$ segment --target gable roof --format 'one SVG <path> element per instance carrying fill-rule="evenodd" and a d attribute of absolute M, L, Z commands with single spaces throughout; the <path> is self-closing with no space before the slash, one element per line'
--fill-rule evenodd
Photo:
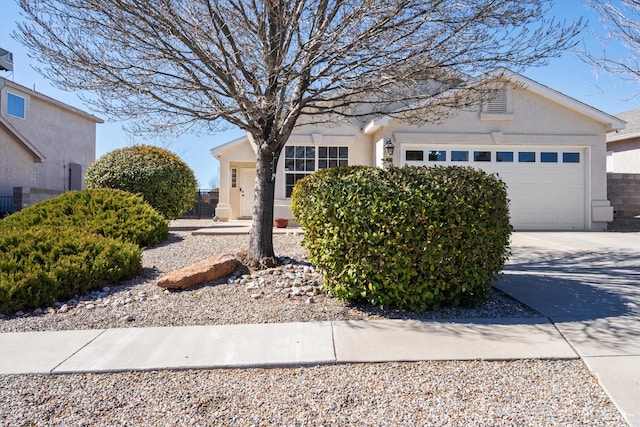
<path fill-rule="evenodd" d="M 475 87 L 496 80 L 505 79 L 529 91 L 590 118 L 605 125 L 605 132 L 619 131 L 625 128 L 626 122 L 620 118 L 613 116 L 540 83 L 505 68 L 498 68 L 498 69 L 470 79 L 468 80 L 467 87 Z M 364 124 L 361 129 L 364 134 L 369 134 L 375 132 L 381 127 L 388 125 L 390 116 L 382 116 L 373 119 Z M 247 140 L 247 137 L 241 137 L 211 149 L 211 153 L 214 157 L 219 158 L 223 152 Z M 640 109 L 633 111 L 637 111 L 640 117 Z M 640 136 L 640 127 L 638 130 Z"/>
<path fill-rule="evenodd" d="M 0 114 L 0 127 L 4 128 L 13 138 L 15 141 L 31 154 L 33 158 L 35 163 L 41 163 L 45 161 L 46 157 L 32 144 L 28 140 L 8 121 L 2 116 Z"/>
<path fill-rule="evenodd" d="M 625 129 L 618 130 L 614 133 L 607 134 L 607 142 L 612 142 L 639 137 L 640 137 L 640 108 L 631 110 L 627 111 L 616 114 L 616 118 L 617 117 L 627 122 Z"/>
<path fill-rule="evenodd" d="M 551 88 L 505 68 L 499 68 L 480 77 L 480 81 L 488 81 L 503 78 L 520 85 L 530 91 L 561 105 L 607 125 L 606 131 L 608 132 L 625 128 L 625 121 L 613 116 Z"/>
<path fill-rule="evenodd" d="M 215 147 L 210 150 L 211 155 L 216 158 L 220 159 L 223 153 L 228 150 L 231 149 L 241 143 L 248 142 L 248 138 L 245 134 L 245 136 L 240 137 Z"/>

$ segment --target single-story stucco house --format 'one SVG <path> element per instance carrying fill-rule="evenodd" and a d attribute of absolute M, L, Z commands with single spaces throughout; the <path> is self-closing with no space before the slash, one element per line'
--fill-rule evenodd
<path fill-rule="evenodd" d="M 14 82 L 0 77 L 0 198 L 11 201 L 10 211 L 5 204 L 0 208 L 6 212 L 16 211 L 48 198 L 54 197 L 68 190 L 79 190 L 84 187 L 84 174 L 89 164 L 95 160 L 96 152 L 96 124 L 104 122 L 99 118 Z"/>
<path fill-rule="evenodd" d="M 626 122 L 626 128 L 617 130 L 608 133 L 606 138 L 607 144 L 607 172 L 614 173 L 625 173 L 640 174 L 640 108 L 619 113 L 614 116 Z"/>
<path fill-rule="evenodd" d="M 502 69 L 484 76 L 480 81 L 498 88 L 497 94 L 474 111 L 458 111 L 435 123 L 414 124 L 387 117 L 378 117 L 358 125 L 302 125 L 296 128 L 287 143 L 277 165 L 274 213 L 276 217 L 291 218 L 290 195 L 296 180 L 319 169 L 343 165 L 363 165 L 382 166 L 385 156 L 385 144 L 391 143 L 394 148 L 392 158 L 394 166 L 415 165 L 461 165 L 475 167 L 500 176 L 508 186 L 512 225 L 519 230 L 604 230 L 613 216 L 613 209 L 607 198 L 606 155 L 606 136 L 608 132 L 623 129 L 625 122 L 516 73 Z M 250 217 L 252 213 L 255 173 L 255 154 L 248 138 L 243 137 L 214 148 L 210 151 L 220 162 L 220 191 L 216 214 L 220 220 Z"/>

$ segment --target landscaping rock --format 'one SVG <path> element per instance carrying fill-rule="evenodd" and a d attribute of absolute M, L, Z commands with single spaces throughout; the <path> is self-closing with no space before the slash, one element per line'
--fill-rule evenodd
<path fill-rule="evenodd" d="M 207 281 L 217 280 L 230 274 L 235 270 L 237 259 L 232 255 L 225 255 L 223 256 L 214 256 L 201 261 L 194 264 L 167 274 L 159 279 L 157 283 L 159 287 L 175 289 L 184 289 L 201 283 Z"/>

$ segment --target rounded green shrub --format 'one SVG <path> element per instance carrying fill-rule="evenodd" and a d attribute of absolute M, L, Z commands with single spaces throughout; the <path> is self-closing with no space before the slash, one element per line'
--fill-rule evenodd
<path fill-rule="evenodd" d="M 88 188 L 107 188 L 118 189 L 142 195 L 145 200 L 168 219 L 174 219 L 193 208 L 196 196 L 197 184 L 193 171 L 176 155 L 162 148 L 144 145 L 137 145 L 112 151 L 104 155 L 94 162 L 90 164 L 85 175 L 85 182 Z"/>
<path fill-rule="evenodd" d="M 122 191 L 109 189 L 94 189 L 66 193 L 56 198 L 39 203 L 0 220 L 0 312 L 7 314 L 20 310 L 37 307 L 73 297 L 115 282 L 134 277 L 141 269 L 141 246 L 156 244 L 168 238 L 168 225 L 165 219 L 139 196 Z"/>
<path fill-rule="evenodd" d="M 442 306 L 477 305 L 489 296 L 492 281 L 496 278 L 510 254 L 509 239 L 511 232 L 506 185 L 497 177 L 469 167 L 401 168 L 380 169 L 371 167 L 352 166 L 322 170 L 298 181 L 293 191 L 291 208 L 295 218 L 305 230 L 304 244 L 311 260 L 325 277 L 325 286 L 331 296 L 353 301 L 364 300 L 374 305 L 403 308 L 418 311 L 437 309 Z"/>

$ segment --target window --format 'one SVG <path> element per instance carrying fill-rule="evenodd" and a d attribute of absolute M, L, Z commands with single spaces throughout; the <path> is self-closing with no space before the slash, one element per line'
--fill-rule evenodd
<path fill-rule="evenodd" d="M 407 150 L 405 154 L 405 160 L 408 161 L 423 161 L 424 159 L 424 151 L 420 150 Z"/>
<path fill-rule="evenodd" d="M 558 153 L 556 152 L 541 152 L 540 159 L 541 163 L 557 163 L 558 161 Z"/>
<path fill-rule="evenodd" d="M 428 153 L 428 160 L 431 161 L 446 161 L 446 151 L 444 150 L 429 150 Z"/>
<path fill-rule="evenodd" d="M 518 162 L 535 162 L 535 152 L 519 152 L 518 155 Z"/>
<path fill-rule="evenodd" d="M 451 161 L 458 162 L 467 162 L 469 159 L 469 152 L 467 151 L 451 151 Z"/>
<path fill-rule="evenodd" d="M 318 158 L 318 169 L 324 169 L 333 167 L 346 166 L 348 163 L 348 147 L 319 147 Z"/>
<path fill-rule="evenodd" d="M 233 188 L 237 188 L 237 168 L 232 168 L 231 171 L 231 187 Z"/>
<path fill-rule="evenodd" d="M 348 165 L 348 147 L 331 147 L 323 146 L 319 147 L 311 146 L 285 146 L 285 193 L 286 197 L 290 197 L 296 182 L 300 179 L 318 170 L 328 168 Z"/>
<path fill-rule="evenodd" d="M 311 172 L 315 171 L 315 147 L 297 146 L 285 147 L 285 171 Z"/>
<path fill-rule="evenodd" d="M 563 163 L 580 163 L 580 153 L 578 152 L 564 152 L 563 155 Z M 609 151 L 607 154 L 607 161 L 609 158 Z"/>
<path fill-rule="evenodd" d="M 489 151 L 474 151 L 474 161 L 477 162 L 490 162 L 491 160 L 491 152 Z"/>
<path fill-rule="evenodd" d="M 7 112 L 9 115 L 23 119 L 25 118 L 25 98 L 15 95 L 11 93 L 7 93 Z"/>
<path fill-rule="evenodd" d="M 507 152 L 500 151 L 496 152 L 496 162 L 513 162 L 514 160 L 514 153 L 512 152 Z"/>

